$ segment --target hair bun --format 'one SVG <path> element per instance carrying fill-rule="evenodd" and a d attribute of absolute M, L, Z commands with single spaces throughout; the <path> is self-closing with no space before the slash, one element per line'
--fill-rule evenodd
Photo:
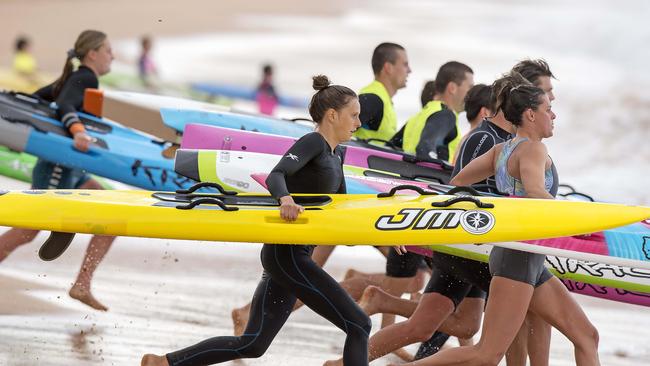
<path fill-rule="evenodd" d="M 317 75 L 312 77 L 313 81 L 313 82 L 312 86 L 314 90 L 320 91 L 326 88 L 331 85 L 331 82 L 327 76 L 323 75 Z"/>

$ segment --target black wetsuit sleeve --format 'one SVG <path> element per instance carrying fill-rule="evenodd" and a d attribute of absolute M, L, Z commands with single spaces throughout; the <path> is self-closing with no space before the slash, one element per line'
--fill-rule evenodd
<path fill-rule="evenodd" d="M 272 196 L 278 199 L 290 194 L 287 187 L 286 177 L 291 176 L 301 169 L 311 160 L 320 154 L 323 149 L 323 141 L 317 132 L 313 132 L 304 136 L 297 141 L 283 156 L 267 177 L 266 181 L 267 187 Z"/>
<path fill-rule="evenodd" d="M 71 125 L 80 121 L 76 111 L 82 110 L 85 89 L 90 88 L 98 88 L 98 81 L 93 72 L 88 69 L 82 70 L 81 69 L 71 75 L 69 79 L 65 83 L 61 91 L 55 100 L 58 107 L 58 117 L 66 128 L 70 128 Z"/>
<path fill-rule="evenodd" d="M 375 131 L 379 129 L 383 116 L 384 107 L 381 98 L 375 94 L 368 94 L 359 94 L 359 101 L 361 109 L 359 117 L 362 125 L 362 128 Z"/>
<path fill-rule="evenodd" d="M 341 183 L 338 190 L 335 192 L 338 194 L 345 194 L 347 193 L 347 189 L 346 185 L 345 174 L 341 180 Z M 339 156 L 341 160 L 341 168 L 343 171 L 343 163 L 344 159 L 340 154 Z"/>
<path fill-rule="evenodd" d="M 492 135 L 483 131 L 475 132 L 469 135 L 459 151 L 455 169 L 459 171 L 473 160 L 489 151 L 495 144 L 495 140 Z"/>
<path fill-rule="evenodd" d="M 452 111 L 445 109 L 433 114 L 428 118 L 423 129 L 419 142 L 416 148 L 416 156 L 421 159 L 435 159 L 448 160 L 449 156 L 447 144 L 456 137 L 456 117 Z"/>
<path fill-rule="evenodd" d="M 54 84 L 50 84 L 38 89 L 35 93 L 34 91 L 33 95 L 45 101 L 50 102 L 54 101 L 53 94 L 53 92 Z"/>

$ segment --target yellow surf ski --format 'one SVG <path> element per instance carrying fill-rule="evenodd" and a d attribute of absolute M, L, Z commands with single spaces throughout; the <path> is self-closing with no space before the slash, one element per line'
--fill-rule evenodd
<path fill-rule="evenodd" d="M 179 193 L 142 191 L 44 190 L 40 191 L 0 191 L 0 225 L 58 232 L 212 241 L 342 245 L 384 245 L 407 244 L 420 245 L 500 242 L 557 237 L 595 232 L 640 221 L 650 217 L 650 208 L 644 207 L 589 202 L 432 195 L 396 195 L 392 192 L 382 199 L 372 195 L 294 195 L 296 202 L 307 209 L 295 222 L 288 223 L 280 219 L 277 200 L 267 195 Z"/>

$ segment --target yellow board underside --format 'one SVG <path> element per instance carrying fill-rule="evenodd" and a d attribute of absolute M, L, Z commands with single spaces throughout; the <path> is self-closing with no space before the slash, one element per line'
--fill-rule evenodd
<path fill-rule="evenodd" d="M 496 205 L 491 209 L 477 209 L 473 203 L 462 202 L 445 209 L 431 208 L 431 202 L 446 201 L 451 196 L 412 196 L 402 195 L 379 199 L 374 195 L 330 195 L 332 202 L 315 210 L 306 210 L 296 222 L 288 223 L 280 219 L 278 207 L 240 206 L 240 211 L 228 212 L 209 205 L 189 210 L 155 206 L 161 202 L 150 195 L 154 192 L 142 191 L 107 191 L 69 190 L 64 193 L 53 191 L 37 194 L 13 191 L 0 195 L 0 225 L 42 230 L 110 235 L 196 240 L 303 244 L 386 245 L 405 244 L 422 245 L 476 243 L 515 241 L 583 234 L 630 224 L 650 217 L 650 208 L 644 207 L 585 202 L 481 197 L 480 201 Z M 398 222 L 405 219 L 399 212 L 403 209 L 422 210 L 422 218 L 426 210 L 454 210 L 459 215 L 465 210 L 476 212 L 488 212 L 495 218 L 491 230 L 481 234 L 472 234 L 461 225 L 451 228 L 432 228 L 414 229 L 418 221 L 404 229 L 381 230 L 376 227 L 381 216 L 392 216 L 392 221 L 385 218 L 383 222 Z"/>

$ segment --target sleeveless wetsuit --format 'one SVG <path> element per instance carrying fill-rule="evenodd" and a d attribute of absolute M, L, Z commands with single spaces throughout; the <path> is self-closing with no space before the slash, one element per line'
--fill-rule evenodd
<path fill-rule="evenodd" d="M 542 254 L 537 254 L 516 250 L 498 247 L 494 247 L 491 252 L 489 260 L 490 271 L 493 276 L 498 276 L 508 278 L 517 281 L 527 283 L 537 288 L 553 276 L 544 265 L 546 256 Z M 527 141 L 526 137 L 521 139 L 514 139 L 505 143 L 501 152 L 497 158 L 496 165 L 496 179 L 497 187 L 500 191 L 515 196 L 525 196 L 526 194 L 523 184 L 520 180 L 513 177 L 508 173 L 508 161 L 512 153 L 522 142 Z M 557 172 L 553 163 L 545 172 L 545 189 L 553 196 L 557 195 L 558 183 L 558 179 Z"/>
<path fill-rule="evenodd" d="M 167 354 L 169 365 L 205 365 L 243 358 L 259 357 L 263 355 L 292 312 L 296 299 L 300 299 L 304 304 L 331 322 L 346 333 L 343 358 L 346 365 L 368 365 L 368 338 L 371 326 L 370 319 L 340 285 L 320 267 L 312 261 L 311 256 L 314 246 L 306 245 L 278 245 L 264 244 L 261 253 L 261 259 L 264 271 L 252 300 L 249 320 L 243 335 L 239 337 L 228 336 L 212 338 L 182 350 Z M 319 133 L 314 132 L 302 137 L 286 153 L 267 178 L 267 184 L 272 195 L 278 199 L 291 193 L 345 193 L 342 165 L 341 150 L 337 147 L 334 152 Z"/>
<path fill-rule="evenodd" d="M 65 128 L 69 128 L 74 123 L 79 122 L 78 111 L 82 110 L 85 89 L 90 88 L 98 88 L 98 80 L 94 72 L 89 68 L 85 66 L 80 66 L 77 70 L 72 73 L 66 81 L 57 97 L 53 96 L 54 83 L 46 86 L 33 93 L 40 98 L 48 102 L 55 102 L 58 107 L 57 112 L 57 116 L 63 123 Z M 33 170 L 32 177 L 32 189 L 63 189 L 78 188 L 92 178 L 81 169 L 68 168 L 62 165 L 44 160 L 39 158 Z"/>

